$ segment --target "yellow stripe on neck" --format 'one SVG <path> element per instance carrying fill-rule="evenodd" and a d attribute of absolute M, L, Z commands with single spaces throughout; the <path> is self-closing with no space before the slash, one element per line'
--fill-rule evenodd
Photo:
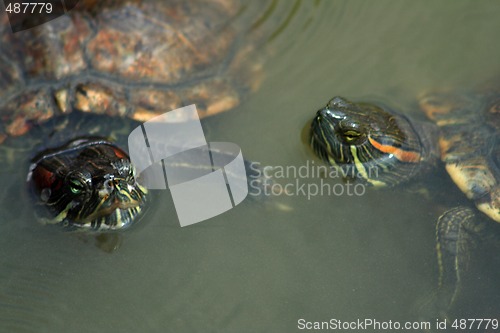
<path fill-rule="evenodd" d="M 376 180 L 369 178 L 368 174 L 365 169 L 363 164 L 358 158 L 357 154 L 357 150 L 355 146 L 351 146 L 350 148 L 352 156 L 353 156 L 356 168 L 357 168 L 359 174 L 368 182 L 374 186 L 379 187 L 387 186 L 384 182 L 377 180 Z"/>

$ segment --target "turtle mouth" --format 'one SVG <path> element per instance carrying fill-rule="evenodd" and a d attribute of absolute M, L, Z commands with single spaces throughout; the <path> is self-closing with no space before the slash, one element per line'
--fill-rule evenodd
<path fill-rule="evenodd" d="M 82 222 L 82 226 L 92 230 L 106 231 L 119 230 L 128 228 L 136 219 L 141 213 L 145 204 L 144 196 L 148 191 L 136 183 L 136 187 L 126 190 L 120 190 L 120 188 L 116 188 L 117 192 L 113 192 L 104 196 L 97 207 L 95 208 L 93 213 L 89 214 Z"/>
<path fill-rule="evenodd" d="M 107 231 L 122 230 L 127 228 L 134 224 L 143 211 L 146 201 L 147 190 L 137 183 L 133 184 L 124 184 L 121 180 L 117 179 L 111 187 L 110 182 L 106 181 L 100 190 L 95 191 L 96 200 L 88 200 L 85 208 L 80 211 L 80 219 L 75 219 L 74 223 L 80 229 L 92 231 Z"/>
<path fill-rule="evenodd" d="M 132 225 L 143 211 L 144 204 L 136 201 L 130 202 L 124 202 L 115 199 L 112 203 L 100 208 L 79 222 L 74 222 L 80 225 L 80 228 L 91 230 L 107 231 L 120 230 L 126 229 Z"/>
<path fill-rule="evenodd" d="M 112 204 L 98 209 L 89 215 L 79 218 L 67 219 L 68 209 L 64 210 L 60 215 L 62 219 L 41 219 L 46 224 L 59 224 L 67 230 L 70 231 L 95 231 L 102 232 L 122 230 L 126 229 L 135 224 L 144 211 L 145 202 L 133 202 L 113 202 Z"/>
<path fill-rule="evenodd" d="M 120 202 L 116 200 L 111 206 L 110 205 L 111 210 L 122 209 L 122 210 L 129 209 L 139 206 L 139 204 L 137 201 L 131 202 Z M 106 213 L 109 214 L 109 212 Z"/>
<path fill-rule="evenodd" d="M 106 207 L 104 207 L 100 209 L 93 214 L 90 215 L 87 219 L 91 220 L 107 216 L 113 214 L 116 210 L 126 211 L 130 210 L 131 211 L 135 208 L 140 207 L 140 203 L 136 201 L 132 202 L 125 202 L 115 199 L 115 201 L 110 205 Z"/>

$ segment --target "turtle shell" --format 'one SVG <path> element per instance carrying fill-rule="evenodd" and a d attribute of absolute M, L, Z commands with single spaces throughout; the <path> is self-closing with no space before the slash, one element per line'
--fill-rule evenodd
<path fill-rule="evenodd" d="M 7 15 L 0 16 L 0 118 L 0 142 L 6 138 L 26 134 L 32 126 L 60 114 L 65 114 L 75 110 L 130 118 L 143 121 L 181 106 L 195 103 L 202 117 L 228 110 L 238 105 L 245 92 L 257 88 L 261 65 L 254 53 L 255 47 L 247 38 L 245 23 L 235 19 L 241 6 L 234 0 L 207 1 L 203 0 L 177 1 L 123 1 L 83 1 L 68 14 L 29 30 L 12 33 L 8 27 Z"/>
<path fill-rule="evenodd" d="M 440 129 L 439 145 L 442 159 L 450 176 L 463 193 L 470 199 L 474 201 L 478 209 L 496 222 L 500 222 L 500 90 L 488 89 L 483 89 L 474 93 L 446 92 L 441 92 L 424 95 L 420 100 L 420 105 L 426 115 L 438 125 Z"/>

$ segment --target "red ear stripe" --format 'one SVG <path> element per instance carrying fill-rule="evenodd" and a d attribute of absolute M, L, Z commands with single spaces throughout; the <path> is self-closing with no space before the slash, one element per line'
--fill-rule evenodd
<path fill-rule="evenodd" d="M 126 153 L 122 150 L 117 147 L 110 147 L 114 150 L 113 151 L 117 157 L 121 159 L 128 158 Z"/>
<path fill-rule="evenodd" d="M 56 177 L 54 177 L 54 173 L 49 171 L 43 167 L 39 166 L 37 166 L 33 171 L 32 176 L 33 182 L 37 189 L 40 191 L 45 188 L 50 188 L 53 184 L 56 179 Z"/>
<path fill-rule="evenodd" d="M 390 145 L 384 145 L 369 137 L 369 140 L 373 147 L 384 153 L 392 154 L 399 160 L 403 162 L 412 163 L 418 163 L 421 159 L 420 153 L 412 151 L 406 151 L 400 148 L 395 147 Z"/>

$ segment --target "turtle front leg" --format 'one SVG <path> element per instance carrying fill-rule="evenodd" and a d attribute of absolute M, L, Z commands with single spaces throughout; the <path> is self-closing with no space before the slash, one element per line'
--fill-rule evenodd
<path fill-rule="evenodd" d="M 437 246 L 437 254 L 439 273 L 438 295 L 439 309 L 446 312 L 453 304 L 457 296 L 460 287 L 462 274 L 468 271 L 471 252 L 477 245 L 479 241 L 485 237 L 485 226 L 478 214 L 473 208 L 465 207 L 459 207 L 449 210 L 439 217 L 436 228 Z"/>

